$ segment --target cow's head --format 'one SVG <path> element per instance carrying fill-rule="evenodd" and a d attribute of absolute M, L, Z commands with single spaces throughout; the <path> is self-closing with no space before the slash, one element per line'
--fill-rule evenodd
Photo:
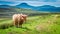
<path fill-rule="evenodd" d="M 23 13 L 22 17 L 25 18 L 28 16 L 24 14 Z"/>

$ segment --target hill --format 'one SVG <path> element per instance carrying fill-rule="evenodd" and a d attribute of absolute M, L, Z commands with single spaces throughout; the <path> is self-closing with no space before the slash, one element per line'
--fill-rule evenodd
<path fill-rule="evenodd" d="M 60 12 L 60 7 L 57 7 L 49 5 L 37 6 L 37 7 L 29 5 L 30 4 L 25 3 L 21 3 L 21 4 L 14 6 L 4 5 L 0 5 L 0 8 L 17 8 L 21 9 L 19 8 L 26 9 L 30 10 L 30 9 L 34 11 L 38 11 L 47 12 Z"/>
<path fill-rule="evenodd" d="M 10 17 L 14 14 L 20 13 L 19 14 L 21 13 L 26 14 L 32 16 L 33 15 L 37 15 L 41 13 L 38 11 L 34 11 L 30 9 L 26 9 L 18 8 L 0 8 L 0 17 Z"/>
<path fill-rule="evenodd" d="M 40 11 L 44 11 L 55 12 L 60 12 L 60 7 L 58 7 L 47 5 L 42 6 L 36 7 L 36 10 Z"/>
<path fill-rule="evenodd" d="M 45 11 L 49 12 L 47 11 L 52 12 L 60 12 L 60 7 L 57 7 L 49 5 L 37 6 L 37 7 L 29 5 L 30 4 L 25 3 L 21 3 L 21 4 L 14 6 L 17 8 L 19 8 L 30 9 L 38 11 Z"/>
<path fill-rule="evenodd" d="M 11 18 L 6 18 L 8 19 L 4 18 L 0 18 L 0 34 L 60 34 L 60 13 L 59 16 L 55 16 L 59 14 L 52 15 L 54 14 L 51 15 L 48 15 L 44 16 L 46 15 L 42 16 L 37 16 L 27 17 L 27 19 L 26 23 L 23 24 L 21 28 L 18 28 L 12 25 L 12 23 L 13 23 Z"/>
<path fill-rule="evenodd" d="M 15 6 L 15 7 L 20 8 L 31 9 L 36 7 L 32 6 L 31 6 L 26 3 L 22 3 L 20 4 Z"/>

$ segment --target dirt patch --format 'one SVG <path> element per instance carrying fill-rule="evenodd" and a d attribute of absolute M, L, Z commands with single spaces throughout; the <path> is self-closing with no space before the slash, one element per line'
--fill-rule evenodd
<path fill-rule="evenodd" d="M 42 23 L 36 26 L 37 31 L 38 30 L 42 30 L 47 29 L 50 25 L 50 23 Z"/>

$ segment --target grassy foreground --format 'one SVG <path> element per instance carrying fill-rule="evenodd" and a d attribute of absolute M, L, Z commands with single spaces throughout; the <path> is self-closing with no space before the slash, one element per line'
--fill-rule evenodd
<path fill-rule="evenodd" d="M 55 17 L 57 16 L 55 15 L 47 15 L 43 16 L 34 16 L 28 17 L 26 23 L 25 22 L 22 26 L 22 28 L 17 28 L 12 25 L 12 19 L 10 18 L 0 18 L 0 34 L 60 34 L 60 16 Z M 6 28 L 6 29 L 3 28 L 7 27 Z M 13 27 L 10 27 L 11 26 Z"/>

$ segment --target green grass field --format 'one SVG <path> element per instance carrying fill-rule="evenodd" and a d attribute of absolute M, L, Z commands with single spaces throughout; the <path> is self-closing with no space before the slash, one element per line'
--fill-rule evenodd
<path fill-rule="evenodd" d="M 25 22 L 22 26 L 22 28 L 17 28 L 12 25 L 13 21 L 12 22 L 12 18 L 0 18 L 0 34 L 60 34 L 60 15 L 58 16 L 57 17 L 54 13 L 54 15 L 50 15 L 40 16 L 34 16 L 28 17 L 26 23 Z M 11 26 L 12 26 L 12 27 L 11 28 Z M 8 27 L 8 28 L 7 29 L 7 27 Z M 4 28 L 6 29 L 3 29 Z"/>

